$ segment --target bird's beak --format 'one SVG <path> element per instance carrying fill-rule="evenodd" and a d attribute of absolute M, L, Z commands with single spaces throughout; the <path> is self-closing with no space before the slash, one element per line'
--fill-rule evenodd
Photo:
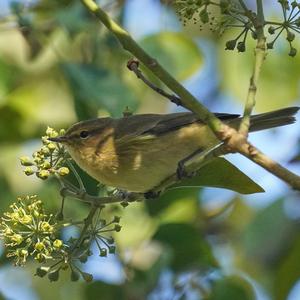
<path fill-rule="evenodd" d="M 60 136 L 58 137 L 48 138 L 48 140 L 53 142 L 62 143 L 68 142 L 69 138 L 66 136 Z"/>

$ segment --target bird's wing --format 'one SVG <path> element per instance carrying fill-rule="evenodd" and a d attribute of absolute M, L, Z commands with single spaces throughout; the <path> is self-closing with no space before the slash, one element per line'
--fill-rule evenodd
<path fill-rule="evenodd" d="M 116 132 L 118 133 L 116 137 L 118 139 L 127 138 L 145 135 L 151 136 L 155 136 L 167 133 L 171 131 L 177 130 L 184 126 L 197 122 L 201 122 L 198 117 L 194 114 L 189 112 L 185 112 L 181 113 L 175 113 L 162 115 L 158 114 L 146 114 L 134 115 L 129 117 L 123 118 L 118 120 L 117 124 L 117 128 Z M 216 116 L 222 120 L 229 120 L 234 119 L 239 117 L 239 115 L 235 114 L 215 113 Z"/>

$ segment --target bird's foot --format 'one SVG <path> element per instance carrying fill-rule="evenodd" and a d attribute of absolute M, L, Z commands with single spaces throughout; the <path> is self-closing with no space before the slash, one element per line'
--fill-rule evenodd
<path fill-rule="evenodd" d="M 195 176 L 196 174 L 196 172 L 187 172 L 187 171 L 183 162 L 179 162 L 178 165 L 176 172 L 176 173 L 178 180 L 182 180 L 187 178 L 191 178 Z"/>
<path fill-rule="evenodd" d="M 150 199 L 155 199 L 159 197 L 161 193 L 161 191 L 156 192 L 154 191 L 149 191 L 145 193 L 144 194 L 145 199 L 149 200 Z"/>

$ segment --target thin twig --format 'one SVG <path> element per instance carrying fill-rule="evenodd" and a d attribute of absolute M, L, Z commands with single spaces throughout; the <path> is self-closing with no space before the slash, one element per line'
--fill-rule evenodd
<path fill-rule="evenodd" d="M 72 171 L 79 185 L 79 187 L 80 191 L 85 192 L 86 190 L 82 180 L 78 173 L 76 169 L 70 160 L 66 160 L 66 161 L 68 165 Z"/>
<path fill-rule="evenodd" d="M 84 226 L 82 230 L 81 231 L 80 235 L 75 244 L 72 251 L 73 252 L 78 248 L 79 248 L 83 240 L 88 229 L 92 223 L 93 218 L 95 214 L 99 208 L 100 207 L 94 206 L 92 204 L 90 211 L 88 215 L 84 221 Z"/>
<path fill-rule="evenodd" d="M 239 133 L 241 133 L 246 139 L 247 137 L 250 125 L 250 117 L 254 108 L 256 100 L 255 100 L 257 88 L 257 85 L 259 78 L 262 66 L 266 56 L 266 40 L 263 27 L 264 21 L 264 17 L 263 8 L 261 0 L 257 0 L 257 15 L 258 21 L 253 23 L 256 30 L 257 36 L 257 44 L 255 50 L 255 59 L 253 71 L 250 81 L 246 102 L 244 110 L 243 118 L 240 124 Z"/>
<path fill-rule="evenodd" d="M 169 100 L 177 105 L 183 106 L 182 105 L 181 99 L 177 96 L 173 94 L 170 94 L 166 92 L 160 88 L 156 86 L 152 83 L 144 76 L 142 72 L 139 68 L 139 61 L 135 59 L 130 59 L 127 64 L 128 69 L 132 71 L 136 74 L 137 78 L 141 79 L 144 83 L 156 92 L 158 93 Z"/>

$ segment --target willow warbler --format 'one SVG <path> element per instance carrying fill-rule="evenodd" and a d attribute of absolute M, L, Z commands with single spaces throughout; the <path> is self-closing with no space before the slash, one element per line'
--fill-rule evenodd
<path fill-rule="evenodd" d="M 169 176 L 175 173 L 178 167 L 178 163 L 198 150 L 204 150 L 219 144 L 218 140 L 208 126 L 199 120 L 197 116 L 189 112 L 160 115 L 161 114 L 142 114 L 116 119 L 108 117 L 89 120 L 76 123 L 68 129 L 65 135 L 50 140 L 64 144 L 74 161 L 91 176 L 102 183 L 132 192 L 148 192 Z M 252 116 L 250 127 L 251 132 L 290 124 L 295 122 L 294 116 L 300 107 L 287 108 Z M 238 129 L 241 119 L 237 114 L 215 113 L 216 116 L 230 126 Z"/>

